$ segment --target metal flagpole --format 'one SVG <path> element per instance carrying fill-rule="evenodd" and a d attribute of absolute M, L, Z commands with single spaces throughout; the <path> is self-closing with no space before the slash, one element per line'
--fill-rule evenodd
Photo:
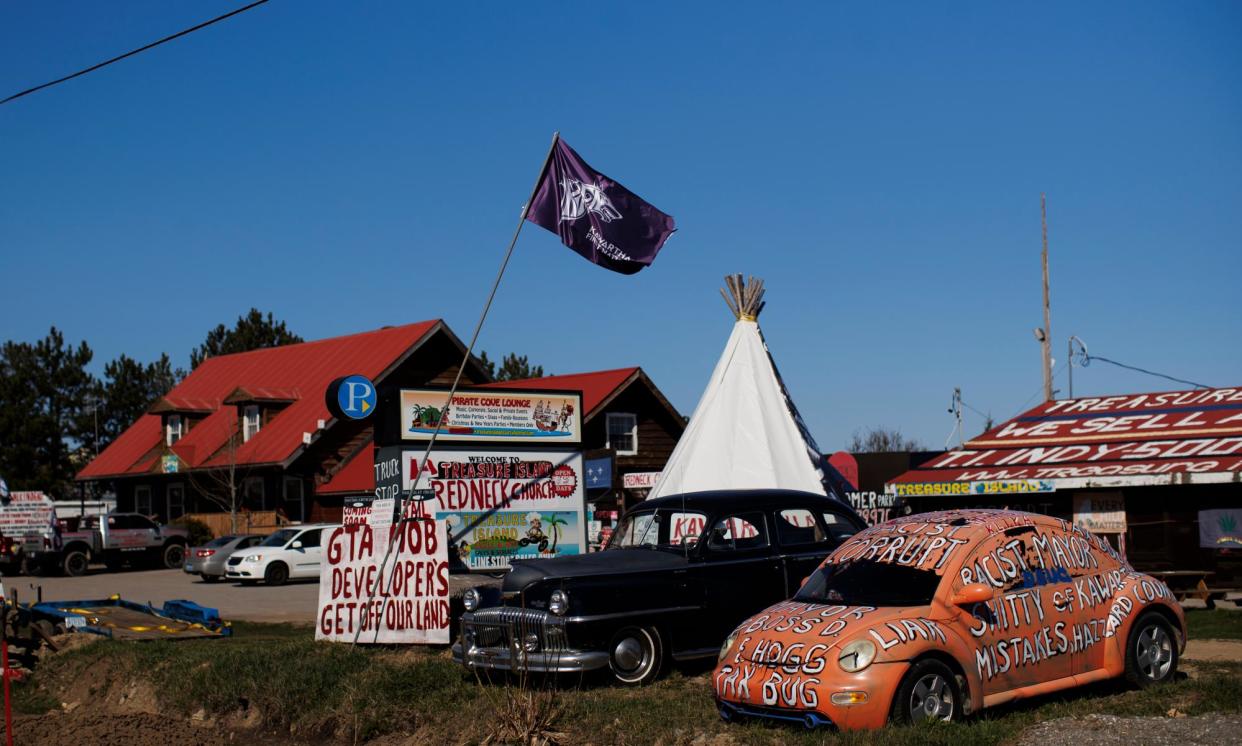
<path fill-rule="evenodd" d="M 522 211 L 517 225 L 472 335 L 441 412 L 446 412 L 459 385 L 465 367 L 469 360 L 493 301 L 535 197 L 551 162 L 559 136 L 559 131 L 555 131 L 546 158 Z M 405 517 L 405 504 L 414 499 L 423 499 L 413 497 L 423 479 L 425 466 L 446 418 L 440 416 L 422 457 L 415 465 L 416 473 L 409 493 L 398 501 L 396 508 L 397 517 L 393 524 L 398 526 L 412 519 Z M 378 571 L 376 587 L 372 588 L 362 613 L 368 613 L 377 593 L 379 583 L 383 582 L 385 568 L 391 556 L 394 542 L 390 541 Z M 357 645 L 362 629 L 359 623 L 351 645 Z M 379 626 L 374 624 L 374 633 L 378 636 Z"/>

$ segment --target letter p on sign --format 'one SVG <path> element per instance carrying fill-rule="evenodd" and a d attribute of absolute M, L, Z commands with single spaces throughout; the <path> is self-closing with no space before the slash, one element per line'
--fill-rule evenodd
<path fill-rule="evenodd" d="M 334 380 L 329 386 L 325 397 L 329 410 L 338 418 L 363 419 L 369 416 L 375 408 L 377 399 L 375 385 L 363 375 L 352 375 Z"/>

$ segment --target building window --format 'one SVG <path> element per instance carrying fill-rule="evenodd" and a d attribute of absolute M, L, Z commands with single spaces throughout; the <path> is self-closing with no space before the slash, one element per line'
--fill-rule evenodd
<path fill-rule="evenodd" d="M 145 485 L 135 486 L 134 493 L 134 511 L 143 515 L 148 515 L 152 513 L 152 499 L 151 488 Z"/>
<path fill-rule="evenodd" d="M 303 484 L 302 479 L 286 477 L 284 481 L 284 499 L 285 503 L 284 510 L 288 518 L 295 521 L 304 521 Z"/>
<path fill-rule="evenodd" d="M 166 422 L 166 445 L 171 446 L 181 439 L 183 432 L 183 421 L 181 415 L 174 414 L 168 416 Z"/>
<path fill-rule="evenodd" d="M 260 411 L 258 405 L 246 405 L 243 409 L 243 434 L 244 442 L 248 442 L 253 436 L 259 432 L 261 426 L 260 415 Z"/>
<path fill-rule="evenodd" d="M 252 477 L 244 480 L 243 485 L 243 497 L 244 503 L 255 509 L 263 510 L 267 509 L 265 498 L 265 486 L 262 477 Z"/>
<path fill-rule="evenodd" d="M 637 418 L 635 414 L 629 413 L 606 413 L 608 440 L 607 447 L 614 449 L 618 455 L 634 455 L 638 452 L 637 433 Z"/>
<path fill-rule="evenodd" d="M 185 495 L 184 486 L 180 484 L 174 484 L 168 486 L 167 493 L 167 511 L 166 520 L 171 521 L 185 515 Z"/>

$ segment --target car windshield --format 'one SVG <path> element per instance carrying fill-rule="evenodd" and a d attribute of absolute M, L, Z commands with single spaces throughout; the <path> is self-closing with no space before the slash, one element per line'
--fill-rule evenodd
<path fill-rule="evenodd" d="M 299 529 L 283 529 L 275 532 L 267 537 L 260 545 L 264 547 L 282 547 L 290 540 L 299 533 Z"/>
<path fill-rule="evenodd" d="M 825 565 L 815 571 L 795 597 L 797 601 L 881 607 L 929 605 L 941 578 L 932 571 L 867 560 L 856 560 L 849 562 Z"/>
<path fill-rule="evenodd" d="M 209 547 L 217 548 L 226 546 L 237 537 L 231 536 L 222 536 L 214 539 L 205 545 Z"/>
<path fill-rule="evenodd" d="M 631 548 L 647 548 L 680 550 L 698 543 L 706 523 L 706 515 L 697 511 L 659 510 L 660 511 L 632 513 L 625 516 L 612 536 L 608 549 Z"/>

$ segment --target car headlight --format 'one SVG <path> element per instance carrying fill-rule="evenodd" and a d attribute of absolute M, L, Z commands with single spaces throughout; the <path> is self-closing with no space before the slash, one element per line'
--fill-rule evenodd
<path fill-rule="evenodd" d="M 469 588 L 463 595 L 463 605 L 466 611 L 471 612 L 475 611 L 480 606 L 481 600 L 481 595 L 478 590 L 474 588 Z"/>
<path fill-rule="evenodd" d="M 263 559 L 261 554 L 254 554 L 245 557 L 243 561 L 248 562 L 259 562 Z"/>
<path fill-rule="evenodd" d="M 568 597 L 564 590 L 553 590 L 549 600 L 549 612 L 558 616 L 562 616 L 567 612 L 568 606 Z"/>
<path fill-rule="evenodd" d="M 736 629 L 730 633 L 724 642 L 718 654 L 718 663 L 722 661 L 733 644 L 736 640 L 739 634 L 739 630 Z"/>
<path fill-rule="evenodd" d="M 868 667 L 874 660 L 877 650 L 875 644 L 869 640 L 861 639 L 849 643 L 842 648 L 838 658 L 839 665 L 846 672 L 858 672 Z"/>

